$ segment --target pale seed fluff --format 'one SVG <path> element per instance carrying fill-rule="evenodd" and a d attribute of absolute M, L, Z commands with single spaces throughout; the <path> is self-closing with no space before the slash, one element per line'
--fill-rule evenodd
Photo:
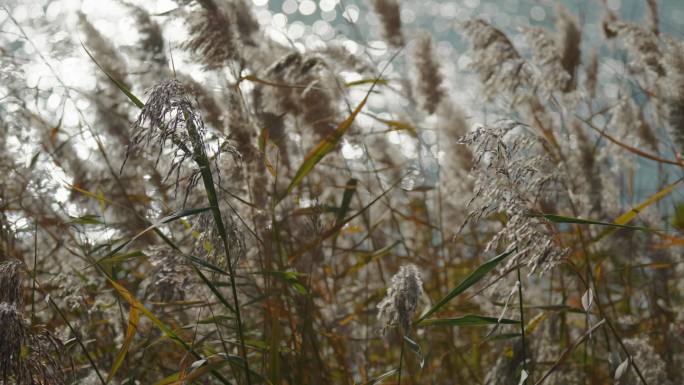
<path fill-rule="evenodd" d="M 663 60 L 667 75 L 661 79 L 661 84 L 664 97 L 661 97 L 661 104 L 660 108 L 663 110 L 666 123 L 666 127 L 676 146 L 679 153 L 684 153 L 684 44 L 675 41 L 671 39 L 666 39 L 667 44 Z"/>
<path fill-rule="evenodd" d="M 534 61 L 541 73 L 540 79 L 543 86 L 550 90 L 559 89 L 565 92 L 570 91 L 572 83 L 572 75 L 565 70 L 563 63 L 562 51 L 547 30 L 537 27 L 529 27 L 523 29 L 527 39 L 532 47 L 533 57 Z"/>
<path fill-rule="evenodd" d="M 392 277 L 390 286 L 387 291 L 385 298 L 378 304 L 378 318 L 384 325 L 384 329 L 390 327 L 399 326 L 406 335 L 410 329 L 412 316 L 417 309 L 424 296 L 423 285 L 420 272 L 415 265 L 410 264 L 401 266 L 398 272 Z"/>
<path fill-rule="evenodd" d="M 665 75 L 665 71 L 661 62 L 662 54 L 659 47 L 658 37 L 651 31 L 637 24 L 633 23 L 619 21 L 608 25 L 608 28 L 619 36 L 624 39 L 625 47 L 628 52 L 633 58 L 633 65 L 639 69 L 648 69 L 660 76 Z"/>
<path fill-rule="evenodd" d="M 477 72 L 484 87 L 484 95 L 489 101 L 503 94 L 515 95 L 518 90 L 529 85 L 530 79 L 530 74 L 525 61 L 519 54 L 505 33 L 483 20 L 477 19 L 467 21 L 461 26 L 464 35 L 471 45 L 469 55 L 471 59 L 470 68 Z"/>

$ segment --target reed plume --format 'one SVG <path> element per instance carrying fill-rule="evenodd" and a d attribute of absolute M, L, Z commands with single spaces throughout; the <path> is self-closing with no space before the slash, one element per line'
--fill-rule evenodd
<path fill-rule="evenodd" d="M 373 0 L 373 7 L 375 12 L 379 17 L 381 21 L 385 40 L 391 45 L 395 47 L 400 47 L 404 45 L 404 40 L 402 28 L 399 3 L 395 0 Z"/>
<path fill-rule="evenodd" d="M 396 274 L 392 277 L 390 286 L 387 290 L 385 298 L 377 305 L 378 309 L 378 319 L 383 323 L 384 328 L 393 327 L 399 327 L 404 334 L 410 334 L 411 319 L 414 313 L 423 299 L 423 285 L 420 272 L 415 265 L 403 265 Z"/>

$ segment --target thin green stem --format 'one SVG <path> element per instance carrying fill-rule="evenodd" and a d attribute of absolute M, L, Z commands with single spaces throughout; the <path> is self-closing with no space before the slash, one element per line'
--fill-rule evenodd
<path fill-rule="evenodd" d="M 229 277 L 234 306 L 236 317 L 236 324 L 240 346 L 241 354 L 244 361 L 247 384 L 251 385 L 250 371 L 244 339 L 243 327 L 235 277 L 235 267 L 229 253 L 230 248 L 228 242 L 228 238 L 225 229 L 214 183 L 210 168 L 210 163 L 205 151 L 204 145 L 197 128 L 192 121 L 188 118 L 189 114 L 184 112 L 187 130 L 193 146 L 193 158 L 199 168 L 209 203 L 212 209 L 213 217 L 223 244 L 225 254 L 229 272 Z"/>
<path fill-rule="evenodd" d="M 526 349 L 525 327 L 524 314 L 524 310 L 522 288 L 522 284 L 520 272 L 520 268 L 518 266 L 517 270 L 518 290 L 519 301 L 520 321 L 521 334 L 522 352 L 523 359 L 522 362 L 523 371 L 524 369 L 528 374 L 526 360 L 527 362 Z M 523 383 L 527 383 L 526 379 Z"/>
<path fill-rule="evenodd" d="M 31 307 L 31 322 L 33 323 L 35 316 L 35 300 L 37 268 L 37 243 L 38 223 L 37 218 L 34 225 L 34 255 L 32 276 L 32 280 L 33 280 L 32 284 Z"/>
<path fill-rule="evenodd" d="M 404 352 L 404 347 L 405 343 L 404 341 L 403 334 L 399 331 L 401 344 L 400 357 L 398 371 L 398 376 L 397 385 L 401 385 L 402 371 Z"/>

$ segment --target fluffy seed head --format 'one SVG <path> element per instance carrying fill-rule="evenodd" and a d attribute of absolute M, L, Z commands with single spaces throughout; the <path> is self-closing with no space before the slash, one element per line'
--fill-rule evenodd
<path fill-rule="evenodd" d="M 657 37 L 653 32 L 633 23 L 618 21 L 608 25 L 608 28 L 615 33 L 625 41 L 625 47 L 629 53 L 634 59 L 634 63 L 643 69 L 647 69 L 651 70 L 660 76 L 664 75 L 665 71 L 661 62 L 662 55 L 659 46 Z"/>
<path fill-rule="evenodd" d="M 392 326 L 399 326 L 405 334 L 409 332 L 411 323 L 411 317 L 416 310 L 424 295 L 423 290 L 421 275 L 418 269 L 414 264 L 401 266 L 399 272 L 392 277 L 390 286 L 384 299 L 378 305 L 378 319 L 383 322 L 385 328 Z"/>
<path fill-rule="evenodd" d="M 557 14 L 556 28 L 558 32 L 558 44 L 561 48 L 562 56 L 562 65 L 566 72 L 572 76 L 574 81 L 575 72 L 581 61 L 581 51 L 580 47 L 582 38 L 578 20 L 564 7 L 559 2 L 557 8 Z"/>
<path fill-rule="evenodd" d="M 594 47 L 591 52 L 589 62 L 586 68 L 586 75 L 585 86 L 591 98 L 595 98 L 596 94 L 598 77 L 599 66 L 599 62 L 597 49 L 598 48 Z"/>
<path fill-rule="evenodd" d="M 468 144 L 473 152 L 476 166 L 474 170 L 477 177 L 474 197 L 468 206 L 471 210 L 467 221 L 474 219 L 478 220 L 496 213 L 505 213 L 509 220 L 491 239 L 484 250 L 492 251 L 504 242 L 508 250 L 517 250 L 509 259 L 508 268 L 519 262 L 525 262 L 533 272 L 540 267 L 544 270 L 548 270 L 567 254 L 566 250 L 557 245 L 555 229 L 551 223 L 535 213 L 544 212 L 539 206 L 553 190 L 559 178 L 558 171 L 549 165 L 553 163 L 542 149 L 542 145 L 536 137 L 523 133 L 517 133 L 512 130 L 520 125 L 516 121 L 502 120 L 489 127 L 482 127 L 470 133 L 464 138 L 463 143 Z"/>
<path fill-rule="evenodd" d="M 570 91 L 572 83 L 572 76 L 564 69 L 562 53 L 554 39 L 552 39 L 547 30 L 537 27 L 524 28 L 526 37 L 532 46 L 534 61 L 541 71 L 541 83 L 550 90 L 559 89 L 565 92 Z"/>
<path fill-rule="evenodd" d="M 677 147 L 677 151 L 684 154 L 684 45 L 680 42 L 668 41 L 667 48 L 663 60 L 667 74 L 662 80 L 662 85 L 664 92 L 664 97 L 662 101 L 662 107 L 665 113 L 666 126 Z"/>
<path fill-rule="evenodd" d="M 314 133 L 321 138 L 327 136 L 334 128 L 334 124 L 338 116 L 338 102 L 342 96 L 339 91 L 337 75 L 333 73 L 325 60 L 321 56 L 303 55 L 297 52 L 291 52 L 274 63 L 267 69 L 268 79 L 275 83 L 287 84 L 289 87 L 268 87 L 263 89 L 263 106 L 265 111 L 279 115 L 288 113 L 300 119 L 302 123 L 313 128 Z"/>
<path fill-rule="evenodd" d="M 401 25 L 400 8 L 398 2 L 395 0 L 375 0 L 373 3 L 374 9 L 380 18 L 384 29 L 384 35 L 387 42 L 396 47 L 400 47 L 404 45 L 404 38 L 402 32 Z"/>
<path fill-rule="evenodd" d="M 43 328 L 30 327 L 16 306 L 0 301 L 0 383 L 4 384 L 29 385 L 63 385 L 70 383 L 63 368 L 67 365 L 61 341 Z"/>
<path fill-rule="evenodd" d="M 186 21 L 190 34 L 190 39 L 182 46 L 199 56 L 207 69 L 218 69 L 238 58 L 235 25 L 227 13 L 211 0 L 205 0 L 200 2 L 202 9 L 192 13 L 187 17 Z"/>
<path fill-rule="evenodd" d="M 526 66 L 526 62 L 521 57 L 509 39 L 503 32 L 481 19 L 476 19 L 465 22 L 462 27 L 463 33 L 471 44 L 471 59 L 470 68 L 477 72 L 484 87 L 484 95 L 490 100 L 502 93 L 515 94 L 518 89 L 529 84 L 529 72 Z"/>
<path fill-rule="evenodd" d="M 426 111 L 430 114 L 435 113 L 444 94 L 442 83 L 443 81 L 439 66 L 433 53 L 431 37 L 427 32 L 423 31 L 418 36 L 414 50 L 415 65 L 417 72 L 416 86 L 418 95 L 423 99 L 422 103 Z"/>
<path fill-rule="evenodd" d="M 651 31 L 654 35 L 659 35 L 659 18 L 657 0 L 646 0 L 647 5 L 646 9 L 645 20 Z"/>
<path fill-rule="evenodd" d="M 147 254 L 151 263 L 156 269 L 146 289 L 145 295 L 147 299 L 165 303 L 184 300 L 186 298 L 185 294 L 189 285 L 189 270 L 181 254 L 169 247 L 163 246 L 157 246 L 150 249 Z"/>
<path fill-rule="evenodd" d="M 195 248 L 194 252 L 199 255 L 206 254 L 208 260 L 221 267 L 227 267 L 226 253 L 230 259 L 233 265 L 237 264 L 239 259 L 245 256 L 247 251 L 243 232 L 238 225 L 233 217 L 225 214 L 222 219 L 225 232 L 227 236 L 227 254 L 220 232 L 212 215 L 206 212 L 199 215 L 192 228 L 200 234 L 195 244 Z"/>

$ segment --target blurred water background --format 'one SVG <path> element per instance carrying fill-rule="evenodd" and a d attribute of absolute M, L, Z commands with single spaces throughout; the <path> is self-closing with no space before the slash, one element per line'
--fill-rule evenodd
<path fill-rule="evenodd" d="M 49 120 L 58 121 L 65 127 L 78 127 L 83 121 L 96 118 L 88 110 L 88 98 L 65 98 L 65 87 L 88 93 L 96 90 L 98 71 L 81 46 L 86 37 L 79 25 L 79 15 L 84 15 L 101 34 L 107 37 L 125 60 L 136 49 L 140 36 L 128 4 L 144 7 L 162 27 L 176 67 L 210 89 L 218 90 L 222 86 L 216 74 L 204 70 L 189 58 L 189 53 L 179 48 L 189 35 L 180 17 L 171 17 L 180 9 L 178 3 L 170 0 L 131 1 L 113 0 L 84 0 L 32 1 L 4 0 L 0 13 L 0 26 L 4 60 L 0 59 L 0 93 L 7 95 L 10 74 L 19 71 L 28 90 L 26 103 L 34 103 Z M 473 121 L 482 123 L 505 115 L 507 111 L 485 110 L 479 96 L 479 82 L 468 69 L 469 58 L 459 31 L 460 23 L 471 18 L 483 18 L 506 32 L 520 52 L 529 53 L 529 48 L 519 32 L 521 27 L 533 25 L 553 28 L 558 0 L 431 0 L 427 1 L 400 1 L 402 26 L 408 45 L 420 29 L 431 33 L 444 77 L 458 104 L 468 112 Z M 383 40 L 380 22 L 368 1 L 350 0 L 246 0 L 251 3 L 254 17 L 268 36 L 281 44 L 295 47 L 304 53 L 334 43 L 342 45 L 352 54 L 364 56 L 379 69 L 386 68 L 384 77 L 401 81 L 407 68 L 401 56 L 389 61 L 395 52 Z M 602 21 L 608 10 L 627 20 L 641 22 L 646 14 L 646 0 L 561 0 L 561 4 L 580 19 L 584 37 L 582 54 L 585 61 L 592 49 L 605 50 Z M 627 86 L 620 82 L 620 74 L 627 70 L 623 51 L 621 56 L 602 55 L 600 64 L 603 88 L 598 91 L 607 97 L 614 97 Z M 682 37 L 684 33 L 684 0 L 660 0 L 659 5 L 660 26 L 662 33 Z M 369 99 L 369 110 L 401 114 L 407 99 L 387 97 Z M 399 145 L 409 159 L 421 158 L 421 151 L 411 137 L 401 133 L 390 133 L 390 141 Z M 30 163 L 31 134 L 27 132 L 24 138 L 14 138 L 9 148 L 22 149 Z M 88 157 L 97 144 L 83 132 L 77 147 L 82 157 Z M 350 104 L 357 103 L 364 95 L 365 89 L 350 92 Z M 359 150 L 348 145 L 342 149 L 345 157 L 354 158 Z M 637 182 L 651 189 L 658 184 L 644 176 Z M 12 113 L 13 106 L 0 103 L 0 116 Z M 133 82 L 132 92 L 143 96 L 145 86 Z M 372 126 L 372 120 L 359 117 L 357 124 Z M 356 74 L 340 74 L 348 81 L 359 80 Z M 434 140 L 434 132 L 425 130 L 426 141 Z M 133 69 L 134 73 L 144 73 L 144 66 Z M 652 163 L 643 163 L 641 167 L 657 167 Z"/>

